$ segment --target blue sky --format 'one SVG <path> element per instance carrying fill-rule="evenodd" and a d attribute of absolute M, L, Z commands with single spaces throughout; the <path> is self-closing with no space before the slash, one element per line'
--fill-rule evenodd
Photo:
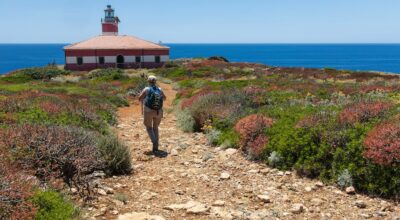
<path fill-rule="evenodd" d="M 0 0 L 2 16 L 0 43 L 69 43 L 83 40 L 101 33 L 100 20 L 103 15 L 103 10 L 107 4 L 112 4 L 121 20 L 120 33 L 133 35 L 157 42 L 161 40 L 166 43 L 400 43 L 400 37 L 400 0 L 245 0 L 98 0 Z"/>

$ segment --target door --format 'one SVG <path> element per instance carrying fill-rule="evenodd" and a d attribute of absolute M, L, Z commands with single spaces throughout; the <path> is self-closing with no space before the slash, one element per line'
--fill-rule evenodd
<path fill-rule="evenodd" d="M 117 68 L 124 68 L 124 56 L 120 55 L 118 55 L 117 58 Z"/>

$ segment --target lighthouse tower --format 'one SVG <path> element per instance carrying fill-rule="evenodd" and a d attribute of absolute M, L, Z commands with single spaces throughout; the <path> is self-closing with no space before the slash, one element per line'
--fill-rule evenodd
<path fill-rule="evenodd" d="M 118 35 L 118 24 L 120 21 L 118 17 L 114 15 L 114 9 L 110 6 L 112 5 L 107 5 L 107 8 L 103 11 L 105 11 L 105 16 L 103 20 L 102 18 L 102 34 L 105 35 Z"/>

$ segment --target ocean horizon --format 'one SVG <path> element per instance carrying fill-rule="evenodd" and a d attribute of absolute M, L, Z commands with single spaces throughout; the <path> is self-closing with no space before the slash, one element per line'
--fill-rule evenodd
<path fill-rule="evenodd" d="M 260 63 L 272 66 L 319 68 L 332 68 L 344 70 L 363 71 L 374 71 L 392 73 L 400 73 L 400 44 L 380 44 L 376 43 L 362 44 L 347 43 L 337 44 L 333 44 L 323 43 L 319 44 L 307 43 L 284 43 L 280 44 L 242 43 L 164 43 L 171 48 L 170 59 L 218 56 L 226 57 L 230 62 L 241 62 Z M 64 56 L 63 47 L 68 43 L 53 44 L 0 44 L 0 74 L 4 74 L 15 70 L 24 68 L 45 66 L 50 63 L 54 62 L 58 65 L 64 65 Z"/>

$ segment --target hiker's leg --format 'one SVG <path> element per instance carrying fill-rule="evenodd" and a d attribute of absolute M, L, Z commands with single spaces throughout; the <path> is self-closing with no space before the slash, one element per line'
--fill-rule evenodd
<path fill-rule="evenodd" d="M 153 133 L 154 133 L 157 146 L 156 147 L 158 150 L 159 140 L 159 129 L 157 124 L 157 120 L 158 119 L 154 118 L 153 122 L 153 126 L 152 130 L 153 128 Z"/>
<path fill-rule="evenodd" d="M 145 126 L 150 139 L 153 145 L 153 149 L 156 142 L 156 137 L 153 130 L 153 121 L 152 112 L 146 112 L 145 110 L 144 115 L 144 124 Z"/>
<path fill-rule="evenodd" d="M 149 136 L 149 138 L 150 138 L 153 145 L 153 150 L 154 148 L 154 147 L 157 142 L 156 136 L 154 132 L 152 127 L 146 127 L 147 132 Z"/>
<path fill-rule="evenodd" d="M 161 110 L 157 113 L 156 113 L 155 117 L 153 119 L 153 131 L 155 135 L 157 142 L 157 147 L 158 149 L 159 139 L 159 126 L 161 122 L 162 116 L 162 110 Z"/>

